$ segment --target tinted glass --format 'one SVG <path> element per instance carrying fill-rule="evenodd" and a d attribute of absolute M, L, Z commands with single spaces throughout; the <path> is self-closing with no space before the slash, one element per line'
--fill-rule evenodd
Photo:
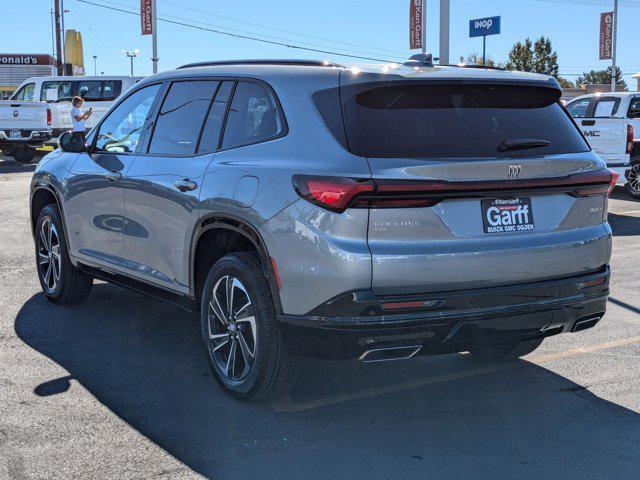
<path fill-rule="evenodd" d="M 567 111 L 572 117 L 577 118 L 585 118 L 587 110 L 591 99 L 587 98 L 585 99 L 577 100 L 572 102 L 566 106 Z"/>
<path fill-rule="evenodd" d="M 40 97 L 41 101 L 45 101 L 49 103 L 64 100 L 70 101 L 73 96 L 72 82 L 68 81 L 47 81 L 42 83 Z"/>
<path fill-rule="evenodd" d="M 101 81 L 82 81 L 78 83 L 78 91 L 77 95 L 87 101 L 97 101 L 101 100 Z"/>
<path fill-rule="evenodd" d="M 448 158 L 497 157 L 503 155 L 553 154 L 588 151 L 588 146 L 558 102 L 560 91 L 553 89 L 527 86 L 389 84 L 359 92 L 347 89 L 342 97 L 347 99 L 344 105 L 345 123 L 350 151 L 358 155 L 376 157 L 435 157 Z M 517 151 L 498 152 L 500 144 L 522 139 L 532 139 L 550 142 L 547 146 Z"/>
<path fill-rule="evenodd" d="M 213 81 L 190 81 L 186 82 L 173 82 L 163 103 L 157 119 L 151 142 L 149 146 L 149 153 L 177 155 L 191 155 L 195 153 L 197 140 L 206 114 L 219 82 Z"/>
<path fill-rule="evenodd" d="M 103 101 L 108 101 L 113 100 L 119 96 L 121 92 L 122 86 L 122 81 L 106 81 L 101 83 L 103 88 L 101 97 Z"/>
<path fill-rule="evenodd" d="M 233 84 L 231 81 L 224 81 L 220 86 L 213 103 L 209 111 L 202 134 L 198 148 L 198 154 L 210 153 L 216 151 L 218 146 L 221 129 L 224 120 L 224 116 Z"/>
<path fill-rule="evenodd" d="M 268 89 L 262 85 L 245 82 L 239 82 L 235 90 L 224 133 L 223 148 L 231 148 L 236 146 L 259 142 L 273 137 L 282 131 L 281 122 L 273 99 Z"/>
<path fill-rule="evenodd" d="M 637 97 L 631 100 L 629 109 L 628 113 L 628 117 L 631 118 L 640 118 L 640 97 Z"/>
<path fill-rule="evenodd" d="M 112 111 L 101 125 L 96 142 L 96 151 L 123 153 L 134 152 L 139 140 L 142 128 L 155 98 L 161 85 L 152 85 L 141 89 L 128 97 Z"/>

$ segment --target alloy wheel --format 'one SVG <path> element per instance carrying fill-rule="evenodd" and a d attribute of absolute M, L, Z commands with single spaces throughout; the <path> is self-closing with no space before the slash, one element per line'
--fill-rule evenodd
<path fill-rule="evenodd" d="M 61 268 L 62 261 L 60 249 L 60 239 L 56 228 L 49 217 L 42 222 L 39 234 L 38 253 L 38 269 L 44 285 L 48 293 L 55 292 L 60 282 Z"/>
<path fill-rule="evenodd" d="M 257 345 L 256 321 L 251 300 L 246 288 L 239 279 L 231 275 L 225 275 L 215 283 L 207 311 L 209 343 L 209 352 L 218 371 L 230 381 L 237 382 L 242 381 L 249 373 L 254 363 Z"/>
<path fill-rule="evenodd" d="M 632 167 L 628 173 L 628 178 L 627 178 L 629 186 L 633 192 L 640 194 L 640 164 L 637 164 L 632 166 Z"/>

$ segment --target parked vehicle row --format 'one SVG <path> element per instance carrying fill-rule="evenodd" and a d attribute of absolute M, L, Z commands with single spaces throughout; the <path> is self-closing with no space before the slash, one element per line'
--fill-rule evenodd
<path fill-rule="evenodd" d="M 609 167 L 619 173 L 619 182 L 624 183 L 628 193 L 636 199 L 640 199 L 640 92 L 618 92 L 614 93 L 595 94 L 578 97 L 566 105 L 567 110 L 575 119 L 592 148 L 606 161 Z"/>
<path fill-rule="evenodd" d="M 607 221 L 607 196 L 618 177 L 590 147 L 559 102 L 561 91 L 555 79 L 538 74 L 440 66 L 418 59 L 394 69 L 366 65 L 354 70 L 321 62 L 286 61 L 214 62 L 191 65 L 144 79 L 123 95 L 90 132 L 84 144 L 64 133 L 60 149 L 46 156 L 34 172 L 31 190 L 31 214 L 39 279 L 46 298 L 61 304 L 81 301 L 89 295 L 95 277 L 154 295 L 200 313 L 202 337 L 215 378 L 234 397 L 250 399 L 275 395 L 289 387 L 300 355 L 373 362 L 404 359 L 418 355 L 467 351 L 484 360 L 516 358 L 535 350 L 547 336 L 594 327 L 606 310 L 612 233 Z"/>
<path fill-rule="evenodd" d="M 35 77 L 27 79 L 16 91 L 8 101 L 0 101 L 0 147 L 4 154 L 13 156 L 18 162 L 27 162 L 33 159 L 36 148 L 46 145 L 57 146 L 59 136 L 72 128 L 71 115 L 71 100 L 75 95 L 85 99 L 84 108 L 93 110 L 93 115 L 87 120 L 87 127 L 91 128 L 105 113 L 117 98 L 137 82 L 142 77 L 113 76 L 53 77 Z"/>

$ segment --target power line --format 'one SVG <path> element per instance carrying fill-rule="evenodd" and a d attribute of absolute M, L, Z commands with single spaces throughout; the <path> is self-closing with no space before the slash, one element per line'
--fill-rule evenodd
<path fill-rule="evenodd" d="M 158 16 L 156 20 L 166 23 L 187 27 L 210 32 L 231 37 L 243 39 L 295 49 L 345 57 L 387 63 L 391 60 L 356 55 L 321 49 L 306 47 L 292 43 L 287 43 L 264 39 L 244 34 L 239 34 L 212 28 L 196 25 L 189 23 L 163 18 Z M 133 11 L 111 6 L 100 4 L 87 0 L 76 0 L 76 1 L 106 9 L 138 16 L 140 11 Z"/>

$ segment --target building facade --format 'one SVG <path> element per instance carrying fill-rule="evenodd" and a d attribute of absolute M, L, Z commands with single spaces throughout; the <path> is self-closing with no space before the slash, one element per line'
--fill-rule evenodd
<path fill-rule="evenodd" d="M 50 76 L 56 74 L 55 60 L 51 55 L 45 54 L 36 54 L 0 53 L 0 98 L 8 98 L 22 82 L 28 78 L 36 76 Z"/>

